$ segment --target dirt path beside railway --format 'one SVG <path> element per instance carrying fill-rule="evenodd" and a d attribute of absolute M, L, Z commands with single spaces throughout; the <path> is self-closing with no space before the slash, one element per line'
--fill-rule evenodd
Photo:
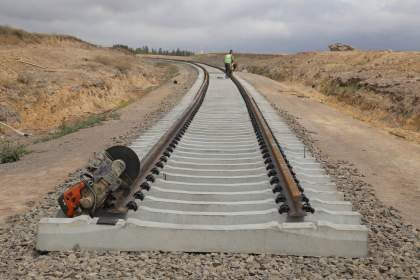
<path fill-rule="evenodd" d="M 247 73 L 239 73 L 240 76 L 248 81 L 267 97 L 269 101 L 279 109 L 288 113 L 297 118 L 299 123 L 309 131 L 316 142 L 315 145 L 334 162 L 349 162 L 365 176 L 365 181 L 373 186 L 377 197 L 387 205 L 398 209 L 406 221 L 420 228 L 420 179 L 419 175 L 420 165 L 420 145 L 402 139 L 354 118 L 347 114 L 311 98 L 309 94 L 305 94 L 308 88 L 280 83 L 258 75 Z"/>
<path fill-rule="evenodd" d="M 154 90 L 146 94 L 138 101 L 118 111 L 121 115 L 119 120 L 110 120 L 98 126 L 81 130 L 54 140 L 29 146 L 31 153 L 18 162 L 0 165 L 0 222 L 7 217 L 22 212 L 47 193 L 55 190 L 55 186 L 63 182 L 70 173 L 84 165 L 93 152 L 102 150 L 114 144 L 120 144 L 128 141 L 158 120 L 162 115 L 173 107 L 191 87 L 197 76 L 196 72 L 191 66 L 179 65 L 179 73 L 176 77 Z"/>

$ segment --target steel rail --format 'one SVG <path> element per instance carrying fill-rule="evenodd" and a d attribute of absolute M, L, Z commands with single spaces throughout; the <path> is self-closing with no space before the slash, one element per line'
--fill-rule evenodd
<path fill-rule="evenodd" d="M 257 137 L 264 139 L 265 146 L 262 147 L 267 149 L 263 153 L 267 153 L 270 155 L 271 161 L 267 161 L 276 172 L 272 174 L 272 178 L 270 182 L 275 186 L 273 190 L 284 193 L 286 201 L 278 198 L 279 202 L 287 202 L 280 206 L 279 213 L 287 212 L 291 219 L 298 219 L 306 215 L 302 202 L 302 193 L 295 177 L 292 173 L 283 151 L 280 147 L 269 126 L 255 100 L 250 95 L 236 78 L 232 75 L 231 79 L 235 84 L 242 95 L 247 105 L 251 118 L 254 122 L 257 133 Z"/>

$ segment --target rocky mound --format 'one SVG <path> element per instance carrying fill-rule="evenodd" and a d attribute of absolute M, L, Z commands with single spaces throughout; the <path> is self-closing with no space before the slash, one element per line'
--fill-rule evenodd
<path fill-rule="evenodd" d="M 355 50 L 352 46 L 340 43 L 336 43 L 332 44 L 328 46 L 330 51 L 351 51 Z"/>

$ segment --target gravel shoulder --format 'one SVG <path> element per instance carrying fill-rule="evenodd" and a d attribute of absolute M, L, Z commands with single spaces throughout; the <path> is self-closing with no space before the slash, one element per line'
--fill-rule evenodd
<path fill-rule="evenodd" d="M 114 144 L 123 143 L 152 124 L 177 103 L 192 85 L 196 78 L 197 74 L 193 68 L 178 63 L 179 75 L 158 88 L 147 93 L 139 100 L 118 111 L 121 115 L 119 120 L 111 120 L 95 127 L 83 129 L 79 131 L 48 142 L 40 143 L 27 147 L 33 152 L 18 162 L 0 165 L 0 221 L 4 220 L 7 216 L 19 213 L 30 207 L 46 193 L 54 190 L 55 186 L 63 182 L 69 173 L 85 165 L 90 156 L 95 152 L 102 150 Z M 173 83 L 173 79 L 177 79 L 177 84 Z"/>
<path fill-rule="evenodd" d="M 353 118 L 349 115 L 309 97 L 304 91 L 312 90 L 301 86 L 297 87 L 277 82 L 259 75 L 247 73 L 240 73 L 240 76 L 246 79 L 265 95 L 272 104 L 296 117 L 300 123 L 309 131 L 317 146 L 321 150 L 333 161 L 344 161 L 353 165 L 373 188 L 377 197 L 388 206 L 398 209 L 405 220 L 420 229 L 420 178 L 418 174 L 420 167 L 420 145 L 413 143 L 392 135 L 369 124 Z"/>

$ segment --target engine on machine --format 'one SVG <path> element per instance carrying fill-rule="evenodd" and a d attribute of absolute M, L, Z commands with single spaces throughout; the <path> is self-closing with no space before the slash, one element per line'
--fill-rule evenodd
<path fill-rule="evenodd" d="M 81 173 L 79 182 L 67 188 L 59 198 L 58 201 L 63 212 L 68 217 L 73 217 L 85 214 L 92 216 L 100 209 L 110 209 L 114 207 L 117 199 L 122 194 L 126 195 L 130 193 L 134 183 L 140 172 L 140 162 L 135 152 L 126 146 L 113 146 L 99 153 L 95 153 L 93 158 L 89 162 L 87 166 Z"/>

